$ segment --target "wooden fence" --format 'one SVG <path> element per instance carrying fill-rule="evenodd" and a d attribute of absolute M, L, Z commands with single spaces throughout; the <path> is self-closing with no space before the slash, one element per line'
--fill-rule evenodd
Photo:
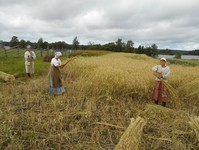
<path fill-rule="evenodd" d="M 55 52 L 58 51 L 62 52 L 62 55 L 65 56 L 70 55 L 68 54 L 74 53 L 74 50 L 70 49 L 55 50 L 43 49 L 39 49 L 41 50 L 36 49 L 36 50 L 33 51 L 36 53 L 36 56 L 41 56 L 41 57 L 49 55 L 54 55 Z M 0 57 L 23 57 L 25 52 L 26 52 L 26 49 L 0 49 Z"/>

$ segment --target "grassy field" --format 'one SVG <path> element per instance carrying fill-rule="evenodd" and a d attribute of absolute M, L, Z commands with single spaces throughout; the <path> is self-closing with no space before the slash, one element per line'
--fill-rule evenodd
<path fill-rule="evenodd" d="M 25 69 L 25 65 L 24 58 L 22 57 L 10 57 L 6 58 L 1 58 L 0 61 L 1 66 L 0 67 L 0 71 L 1 71 L 11 74 L 15 75 L 15 77 L 22 77 L 26 76 Z M 35 75 L 40 75 L 48 70 L 50 65 L 49 62 L 45 62 L 43 61 L 43 57 L 37 57 L 35 61 L 35 73 L 36 71 Z"/>
<path fill-rule="evenodd" d="M 19 55 L 21 57 L 17 57 L 17 50 L 9 50 L 8 57 L 2 57 L 0 58 L 0 62 L 1 66 L 0 67 L 0 71 L 2 71 L 9 74 L 15 75 L 17 78 L 26 76 L 25 69 L 25 65 L 23 55 L 25 51 L 25 50 L 20 50 Z M 35 75 L 38 76 L 47 72 L 49 68 L 49 62 L 44 62 L 44 56 L 48 55 L 47 54 L 46 51 L 42 54 L 44 55 L 43 57 L 39 56 L 40 51 L 36 51 L 37 53 L 37 57 L 35 61 Z M 74 53 L 71 53 L 75 56 L 82 56 L 87 57 L 96 56 L 100 56 L 111 53 L 112 52 L 104 51 L 94 51 L 88 50 L 80 51 L 82 50 L 78 50 Z M 66 60 L 66 59 L 68 56 L 69 55 L 64 55 L 62 58 L 62 60 Z M 3 52 L 0 56 L 3 56 L 4 54 Z M 2 49 L 1 51 L 3 51 Z"/>
<path fill-rule="evenodd" d="M 154 77 L 150 68 L 160 62 L 158 60 L 142 55 L 119 53 L 113 53 L 96 57 L 79 57 L 65 67 L 62 71 L 63 82 L 66 87 L 66 94 L 56 97 L 48 94 L 48 77 L 44 75 L 24 83 L 20 83 L 16 82 L 4 84 L 0 87 L 0 145 L 1 149 L 52 149 L 85 150 L 89 149 L 98 150 L 110 150 L 115 148 L 125 130 L 129 126 L 131 118 L 137 118 L 141 117 L 144 121 L 143 129 L 136 125 L 133 133 L 142 133 L 139 139 L 129 136 L 128 141 L 136 141 L 139 145 L 131 149 L 148 150 L 161 149 L 168 150 L 175 149 L 186 150 L 199 149 L 199 109 L 199 66 L 187 66 L 171 64 L 171 75 L 168 83 L 174 87 L 177 93 L 175 98 L 172 97 L 166 108 L 154 105 L 151 99 L 151 94 Z"/>
<path fill-rule="evenodd" d="M 192 60 L 178 59 L 169 59 L 169 62 L 172 64 L 177 64 L 187 66 L 198 66 L 199 64 L 199 60 Z"/>

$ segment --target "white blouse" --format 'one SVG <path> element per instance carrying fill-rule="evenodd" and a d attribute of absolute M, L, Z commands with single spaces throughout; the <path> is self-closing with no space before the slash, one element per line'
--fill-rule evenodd
<path fill-rule="evenodd" d="M 52 58 L 51 62 L 51 66 L 53 66 L 58 67 L 56 66 L 61 65 L 61 60 L 60 59 L 56 59 L 55 57 L 53 58 Z"/>
<path fill-rule="evenodd" d="M 30 65 L 31 60 L 33 64 L 35 57 L 36 59 L 36 55 L 34 51 L 32 51 L 32 58 L 30 58 L 31 55 L 29 51 L 26 51 L 24 55 L 25 60 L 25 64 L 28 65 Z"/>
<path fill-rule="evenodd" d="M 30 52 L 28 51 L 26 51 L 24 55 L 25 61 L 31 61 L 29 60 L 32 59 L 32 62 L 36 57 L 36 55 L 34 51 L 32 51 L 32 58 L 31 59 L 30 57 Z"/>
<path fill-rule="evenodd" d="M 170 67 L 166 66 L 167 67 L 162 67 L 161 65 L 157 65 L 153 67 L 152 66 L 152 70 L 155 72 L 162 73 L 163 79 L 166 80 L 167 80 L 169 75 L 170 75 Z M 160 81 L 160 79 L 156 77 L 155 81 L 156 79 L 156 81 Z"/>

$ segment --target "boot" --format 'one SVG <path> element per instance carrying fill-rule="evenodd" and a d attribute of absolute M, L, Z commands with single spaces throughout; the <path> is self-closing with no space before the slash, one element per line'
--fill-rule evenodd
<path fill-rule="evenodd" d="M 165 107 L 166 107 L 166 102 L 162 102 L 162 106 Z"/>
<path fill-rule="evenodd" d="M 153 101 L 155 102 L 156 105 L 157 103 L 157 106 L 159 101 L 157 100 Z"/>
<path fill-rule="evenodd" d="M 28 77 L 30 78 L 31 77 L 30 73 L 27 73 Z"/>

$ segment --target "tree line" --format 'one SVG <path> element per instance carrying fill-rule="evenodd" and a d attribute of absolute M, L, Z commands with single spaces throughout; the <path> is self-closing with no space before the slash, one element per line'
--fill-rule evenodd
<path fill-rule="evenodd" d="M 134 46 L 134 42 L 131 40 L 127 40 L 129 41 L 125 42 L 120 38 L 119 38 L 114 42 L 112 42 L 104 44 L 96 44 L 93 42 L 88 42 L 88 44 L 86 45 L 80 45 L 80 43 L 78 40 L 77 36 L 73 39 L 72 44 L 69 44 L 63 41 L 54 42 L 50 43 L 46 41 L 43 40 L 43 38 L 39 38 L 37 42 L 35 42 L 27 41 L 23 39 L 19 40 L 17 36 L 13 36 L 9 42 L 3 42 L 8 46 L 16 48 L 14 47 L 25 49 L 27 45 L 31 45 L 34 49 L 52 49 L 57 50 L 68 49 L 72 49 L 77 50 L 75 49 L 88 50 L 104 50 L 116 52 L 124 52 L 141 54 L 145 54 L 152 57 L 156 57 L 158 54 L 158 46 L 155 44 L 153 44 L 149 46 L 145 46 L 139 45 L 136 49 Z"/>

